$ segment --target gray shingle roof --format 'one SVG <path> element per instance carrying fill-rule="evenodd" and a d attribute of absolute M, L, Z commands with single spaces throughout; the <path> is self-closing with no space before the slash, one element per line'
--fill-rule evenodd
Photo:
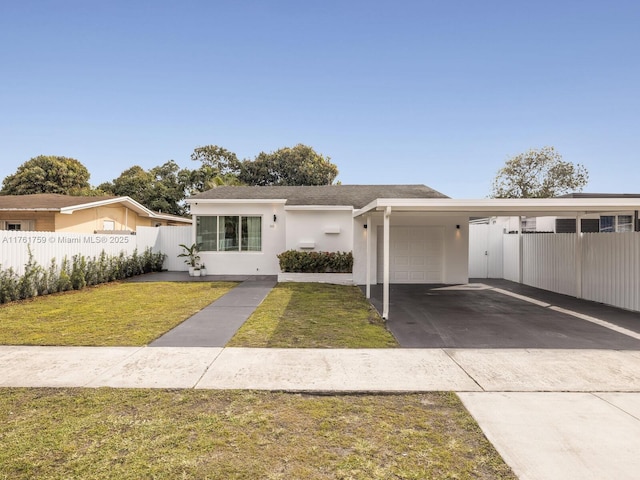
<path fill-rule="evenodd" d="M 75 206 L 115 198 L 114 196 L 73 196 L 58 194 L 34 194 L 30 195 L 0 195 L 0 210 L 59 210 L 64 207 Z"/>
<path fill-rule="evenodd" d="M 424 185 L 326 185 L 324 186 L 221 186 L 193 196 L 189 200 L 194 202 L 200 199 L 234 200 L 287 199 L 286 205 L 329 205 L 352 206 L 357 209 L 365 206 L 377 198 L 449 198 L 443 194 Z"/>

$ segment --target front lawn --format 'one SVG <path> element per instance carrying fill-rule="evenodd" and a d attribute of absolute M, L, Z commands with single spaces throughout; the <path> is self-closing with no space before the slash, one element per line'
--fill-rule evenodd
<path fill-rule="evenodd" d="M 319 396 L 281 393 L 179 390 L 51 389 L 0 389 L 0 477 L 13 480 L 78 478 L 87 479 L 358 479 L 516 479 L 454 394 L 374 395 Z"/>
<path fill-rule="evenodd" d="M 358 287 L 315 283 L 282 283 L 277 285 L 227 345 L 236 347 L 327 348 L 381 348 L 398 347 L 397 341 L 386 328 L 382 319 L 366 299 Z"/>
<path fill-rule="evenodd" d="M 228 282 L 190 282 L 124 283 L 116 282 L 87 288 L 0 305 L 0 344 L 11 345 L 119 346 L 138 346 L 147 344 L 197 312 L 227 292 L 237 284 Z"/>

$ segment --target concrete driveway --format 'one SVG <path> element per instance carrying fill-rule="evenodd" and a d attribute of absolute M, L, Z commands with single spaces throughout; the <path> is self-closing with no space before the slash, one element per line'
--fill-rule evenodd
<path fill-rule="evenodd" d="M 388 327 L 404 348 L 507 348 L 640 350 L 640 314 L 545 291 L 503 280 L 483 280 L 464 286 L 424 285 L 391 285 Z M 381 304 L 382 291 L 381 286 L 372 286 L 372 303 L 379 308 Z"/>

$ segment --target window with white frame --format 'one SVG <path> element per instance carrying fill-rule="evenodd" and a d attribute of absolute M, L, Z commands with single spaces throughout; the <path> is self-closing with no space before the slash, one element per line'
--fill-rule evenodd
<path fill-rule="evenodd" d="M 537 218 L 535 217 L 527 217 L 522 219 L 521 224 L 521 228 L 523 233 L 526 232 L 536 232 L 537 230 Z"/>
<path fill-rule="evenodd" d="M 228 215 L 221 215 L 217 216 L 196 216 L 196 239 L 201 251 L 261 251 L 262 217 L 258 216 Z"/>
<path fill-rule="evenodd" d="M 35 221 L 31 220 L 9 220 L 5 221 L 0 221 L 0 230 L 17 231 L 31 231 L 35 230 Z"/>
<path fill-rule="evenodd" d="M 632 215 L 608 215 L 600 217 L 600 232 L 629 232 L 633 231 L 634 222 Z"/>

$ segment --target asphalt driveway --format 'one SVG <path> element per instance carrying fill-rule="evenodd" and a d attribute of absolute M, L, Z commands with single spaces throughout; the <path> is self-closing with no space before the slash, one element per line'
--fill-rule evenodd
<path fill-rule="evenodd" d="M 640 350 L 640 313 L 631 312 L 538 289 L 503 280 L 489 280 L 483 279 L 466 286 L 422 285 L 391 285 L 388 327 L 403 348 L 508 348 Z M 372 303 L 380 310 L 382 295 L 382 286 L 372 286 Z"/>

